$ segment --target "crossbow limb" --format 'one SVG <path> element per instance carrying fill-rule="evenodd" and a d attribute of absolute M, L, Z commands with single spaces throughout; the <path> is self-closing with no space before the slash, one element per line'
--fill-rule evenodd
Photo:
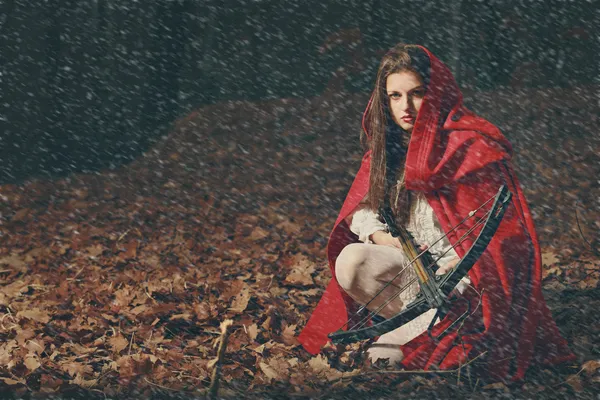
<path fill-rule="evenodd" d="M 444 275 L 435 275 L 431 269 L 432 263 L 425 265 L 421 262 L 420 257 L 424 252 L 413 258 L 414 254 L 408 254 L 412 259 L 411 264 L 415 269 L 421 291 L 415 300 L 409 304 L 406 308 L 396 315 L 370 326 L 357 329 L 341 330 L 328 335 L 334 344 L 345 344 L 376 337 L 399 327 L 409 322 L 433 308 L 438 310 L 431 324 L 430 330 L 437 317 L 441 319 L 449 307 L 448 297 L 463 277 L 465 277 L 487 247 L 498 227 L 510 202 L 512 195 L 505 185 L 502 185 L 494 197 L 494 202 L 489 211 L 485 214 L 486 218 L 484 225 L 475 241 L 462 259 L 451 272 Z M 375 312 L 371 316 L 374 320 L 381 319 Z M 475 212 L 471 212 L 461 223 L 473 216 Z M 467 234 L 475 228 L 477 224 L 467 232 Z M 396 236 L 401 232 L 391 232 Z"/>

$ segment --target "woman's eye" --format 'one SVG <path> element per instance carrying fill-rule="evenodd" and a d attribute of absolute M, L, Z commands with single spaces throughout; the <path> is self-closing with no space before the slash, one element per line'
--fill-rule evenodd
<path fill-rule="evenodd" d="M 425 93 L 425 90 L 418 90 L 414 92 L 413 91 L 413 96 L 420 97 L 424 97 Z"/>
<path fill-rule="evenodd" d="M 390 98 L 394 99 L 398 99 L 402 96 L 398 93 L 392 93 L 391 95 L 390 93 Z"/>

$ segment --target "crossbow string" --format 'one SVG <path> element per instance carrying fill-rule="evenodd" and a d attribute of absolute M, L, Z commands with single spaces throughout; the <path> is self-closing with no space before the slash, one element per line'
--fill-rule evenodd
<path fill-rule="evenodd" d="M 380 329 L 373 332 L 360 335 L 350 335 L 362 328 L 373 319 L 379 317 L 378 313 L 418 280 L 421 285 L 421 290 L 425 289 L 421 283 L 428 280 L 428 276 L 419 276 L 425 274 L 423 269 L 416 264 L 415 268 L 418 278 L 414 278 L 401 287 L 380 305 L 376 309 L 371 311 L 346 332 L 339 331 L 349 325 L 347 321 L 336 333 L 330 334 L 330 338 L 336 343 L 351 342 L 373 336 L 390 331 L 402 325 L 395 325 L 393 321 L 403 314 L 408 322 L 432 308 L 438 308 L 438 313 L 432 322 L 431 326 L 440 313 L 440 320 L 447 310 L 439 311 L 447 308 L 446 296 L 440 291 L 441 285 L 448 283 L 447 276 L 452 275 L 453 271 L 445 275 L 435 275 L 435 293 L 425 296 L 428 302 L 425 302 L 420 293 L 417 298 L 421 297 L 421 301 L 414 301 L 398 314 L 378 325 Z M 429 246 L 432 246 L 442 240 L 472 217 L 477 218 L 476 222 L 447 250 L 434 260 L 425 249 L 412 258 L 392 279 L 385 283 L 371 299 L 357 310 L 352 316 L 357 316 L 361 313 L 388 287 L 408 268 L 414 265 L 424 256 L 429 256 L 429 265 L 422 265 L 429 271 L 443 256 L 466 240 L 478 227 L 485 225 L 480 233 L 484 231 L 487 223 L 488 223 L 497 204 L 502 203 L 494 216 L 497 220 L 492 235 L 495 231 L 503 215 L 511 195 L 503 185 L 497 193 L 471 212 L 443 235 Z M 400 233 L 391 221 L 389 213 L 389 207 L 385 207 L 382 214 L 387 223 L 393 236 L 398 237 Z M 496 198 L 493 206 L 481 217 L 475 217 L 476 213 L 488 204 Z M 470 268 L 468 266 L 462 277 L 452 277 L 452 288 L 465 276 Z M 477 249 L 482 252 L 491 238 L 484 244 Z M 477 239 L 467 254 L 477 245 Z M 389 325 L 385 331 L 381 325 L 385 324 Z M 479 253 L 471 265 L 480 257 Z M 438 296 L 434 300 L 430 298 Z"/>

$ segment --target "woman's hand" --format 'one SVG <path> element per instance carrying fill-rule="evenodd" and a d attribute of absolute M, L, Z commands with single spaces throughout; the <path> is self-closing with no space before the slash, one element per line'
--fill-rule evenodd
<path fill-rule="evenodd" d="M 398 248 L 402 248 L 402 246 L 399 239 L 393 237 L 390 233 L 382 231 L 377 231 L 370 236 L 373 243 L 380 245 L 384 245 Z"/>
<path fill-rule="evenodd" d="M 439 267 L 436 272 L 436 275 L 443 275 L 449 272 L 460 262 L 460 257 L 456 257 L 452 259 L 447 263 L 442 266 Z"/>

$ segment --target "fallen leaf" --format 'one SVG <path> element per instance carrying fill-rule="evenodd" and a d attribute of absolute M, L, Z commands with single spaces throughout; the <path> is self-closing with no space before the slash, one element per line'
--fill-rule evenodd
<path fill-rule="evenodd" d="M 545 266 L 550 266 L 558 262 L 559 260 L 554 252 L 550 251 L 546 251 L 542 253 L 542 264 Z"/>
<path fill-rule="evenodd" d="M 240 280 L 232 280 L 234 281 L 223 282 L 226 286 L 222 291 L 220 296 L 220 300 L 224 302 L 228 302 L 232 297 L 238 295 L 247 285 L 246 283 Z"/>
<path fill-rule="evenodd" d="M 16 269 L 17 270 L 24 270 L 28 267 L 24 260 L 20 257 L 16 255 L 9 255 L 11 256 L 0 257 L 0 266 L 8 265 L 8 266 Z"/>
<path fill-rule="evenodd" d="M 588 376 L 593 375 L 599 368 L 600 370 L 600 360 L 589 360 L 583 364 L 582 369 Z"/>
<path fill-rule="evenodd" d="M 309 365 L 316 374 L 319 374 L 330 370 L 330 367 L 327 360 L 325 356 L 324 356 L 320 354 L 315 357 L 311 358 L 308 362 Z"/>
<path fill-rule="evenodd" d="M 255 352 L 261 354 L 264 352 L 266 346 L 264 345 L 266 344 L 262 344 L 252 349 Z"/>
<path fill-rule="evenodd" d="M 259 226 L 256 226 L 253 230 L 250 235 L 250 239 L 254 241 L 258 241 L 263 239 L 269 236 L 270 233 Z"/>
<path fill-rule="evenodd" d="M 543 268 L 542 271 L 542 279 L 545 280 L 549 277 L 553 276 L 558 277 L 562 274 L 562 270 L 560 267 L 556 266 L 551 266 L 553 267 Z"/>
<path fill-rule="evenodd" d="M 204 303 L 195 303 L 193 306 L 193 311 L 198 321 L 202 321 L 207 319 L 211 317 L 210 310 L 210 305 L 206 303 L 202 302 Z"/>
<path fill-rule="evenodd" d="M 229 310 L 235 313 L 241 313 L 246 310 L 250 299 L 250 292 L 248 287 L 245 287 L 235 298 Z"/>
<path fill-rule="evenodd" d="M 28 370 L 33 371 L 40 367 L 40 362 L 34 357 L 29 356 L 25 358 L 24 363 Z"/>
<path fill-rule="evenodd" d="M 0 379 L 8 385 L 10 385 L 25 384 L 25 382 L 23 381 L 16 380 L 9 378 L 4 377 L 0 377 Z"/>
<path fill-rule="evenodd" d="M 294 270 L 290 274 L 286 276 L 284 282 L 291 285 L 306 286 L 310 286 L 315 284 L 311 276 L 302 271 Z"/>
<path fill-rule="evenodd" d="M 279 379 L 279 375 L 277 371 L 272 367 L 266 363 L 264 362 L 260 362 L 259 365 L 260 368 L 267 378 L 272 379 Z"/>
<path fill-rule="evenodd" d="M 25 347 L 32 353 L 40 354 L 44 352 L 44 344 L 42 341 L 36 340 L 30 340 L 26 343 Z"/>
<path fill-rule="evenodd" d="M 253 323 L 246 328 L 247 332 L 248 335 L 251 340 L 256 340 L 258 333 L 258 327 L 256 323 Z"/>
<path fill-rule="evenodd" d="M 112 337 L 108 340 L 108 342 L 112 349 L 114 353 L 119 353 L 129 345 L 129 341 L 121 335 L 119 333 L 119 335 Z"/>
<path fill-rule="evenodd" d="M 50 317 L 46 311 L 43 311 L 38 308 L 31 308 L 33 309 L 20 311 L 17 313 L 17 317 L 20 317 L 29 319 L 34 320 L 38 322 L 44 323 L 48 323 L 50 321 Z"/>
<path fill-rule="evenodd" d="M 314 285 L 314 282 L 311 276 L 312 273 L 314 273 L 316 268 L 313 262 L 305 256 L 301 254 L 297 254 L 293 260 L 293 266 L 291 272 L 286 277 L 284 281 L 285 283 L 294 285 L 307 286 Z"/>
<path fill-rule="evenodd" d="M 96 257 L 102 254 L 104 250 L 104 246 L 100 244 L 95 244 L 85 249 L 85 253 L 86 252 L 88 257 Z"/>
<path fill-rule="evenodd" d="M 297 325 L 293 324 L 295 325 L 290 325 L 283 328 L 281 337 L 284 343 L 289 346 L 297 345 L 299 343 L 296 337 L 295 331 L 297 327 Z"/>

